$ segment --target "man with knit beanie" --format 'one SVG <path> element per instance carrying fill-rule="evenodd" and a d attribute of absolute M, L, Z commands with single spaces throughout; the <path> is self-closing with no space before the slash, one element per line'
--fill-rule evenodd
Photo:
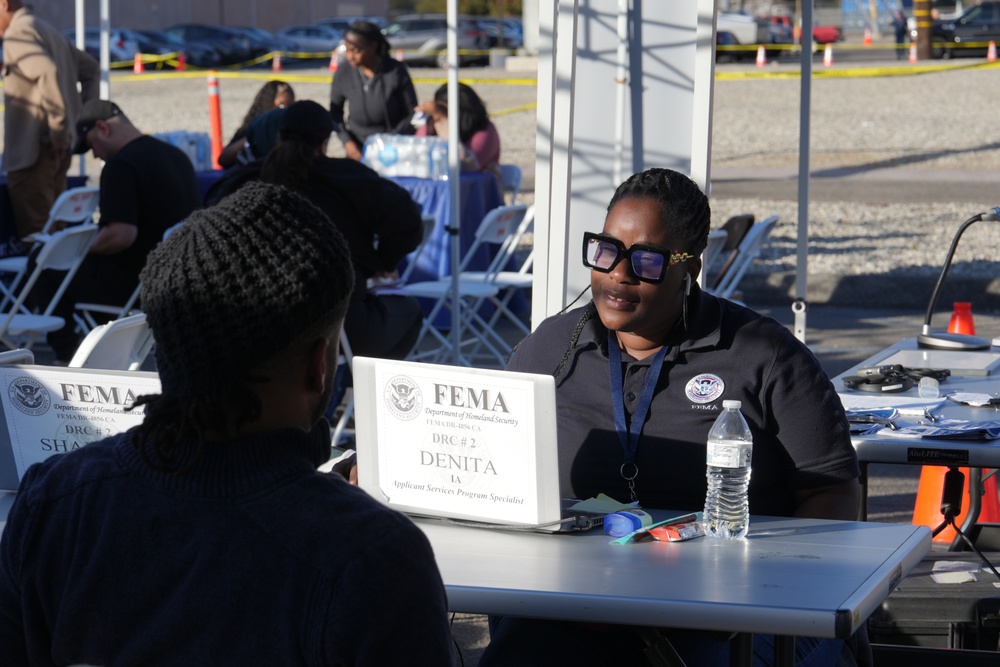
<path fill-rule="evenodd" d="M 179 665 L 454 665 L 445 593 L 428 541 L 407 518 L 387 508 L 338 475 L 316 472 L 330 454 L 330 425 L 322 418 L 337 365 L 339 334 L 353 284 L 353 271 L 345 240 L 321 210 L 284 187 L 254 183 L 213 207 L 198 211 L 151 254 L 142 275 L 142 302 L 155 336 L 162 393 L 135 401 L 146 409 L 143 423 L 134 429 L 34 465 L 25 474 L 0 543 L 0 635 L 4 664 Z"/>

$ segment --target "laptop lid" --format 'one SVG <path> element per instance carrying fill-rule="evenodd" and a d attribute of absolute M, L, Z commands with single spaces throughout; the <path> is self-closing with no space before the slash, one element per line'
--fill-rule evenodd
<path fill-rule="evenodd" d="M 358 357 L 353 358 L 355 416 L 359 485 L 384 503 L 404 513 L 492 524 L 534 526 L 555 522 L 545 530 L 558 531 L 563 517 L 558 481 L 555 384 L 552 376 Z"/>
<path fill-rule="evenodd" d="M 138 396 L 160 393 L 160 382 L 157 373 L 52 367 L 47 366 L 0 366 L 0 444 L 0 490 L 15 491 L 24 473 L 30 465 L 57 453 L 74 450 L 89 443 L 126 430 L 142 422 L 145 409 L 127 410 Z"/>

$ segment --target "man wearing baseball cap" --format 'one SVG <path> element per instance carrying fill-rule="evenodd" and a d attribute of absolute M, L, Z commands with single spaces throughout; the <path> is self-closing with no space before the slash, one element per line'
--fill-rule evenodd
<path fill-rule="evenodd" d="M 302 197 L 282 187 L 254 182 L 215 206 L 197 211 L 152 253 L 142 275 L 142 302 L 154 334 L 162 394 L 137 399 L 146 412 L 141 426 L 28 468 L 0 540 L 0 640 L 5 665 L 385 665 L 434 666 L 455 664 L 445 591 L 427 538 L 408 518 L 386 507 L 336 473 L 316 471 L 331 455 L 330 424 L 323 418 L 338 361 L 338 338 L 355 276 L 345 240 L 325 214 Z"/>
<path fill-rule="evenodd" d="M 54 313 L 67 321 L 63 329 L 48 334 L 48 341 L 60 362 L 70 360 L 79 342 L 72 319 L 74 305 L 79 302 L 124 306 L 139 283 L 139 273 L 145 264 L 147 255 L 161 240 L 167 229 L 180 222 L 202 205 L 194 167 L 187 155 L 177 148 L 143 133 L 135 127 L 118 105 L 110 101 L 97 99 L 84 104 L 76 123 L 77 137 L 74 153 L 91 152 L 105 162 L 100 179 L 100 230 L 85 260 Z"/>

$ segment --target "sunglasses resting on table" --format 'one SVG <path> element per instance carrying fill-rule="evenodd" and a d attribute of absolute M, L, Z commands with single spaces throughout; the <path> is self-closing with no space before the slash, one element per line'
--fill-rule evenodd
<path fill-rule="evenodd" d="M 663 281 L 664 274 L 669 265 L 680 263 L 695 258 L 690 254 L 676 251 L 648 244 L 635 244 L 626 249 L 619 239 L 603 234 L 585 232 L 583 243 L 583 265 L 600 272 L 610 273 L 622 259 L 628 259 L 633 275 L 642 282 L 657 283 Z"/>

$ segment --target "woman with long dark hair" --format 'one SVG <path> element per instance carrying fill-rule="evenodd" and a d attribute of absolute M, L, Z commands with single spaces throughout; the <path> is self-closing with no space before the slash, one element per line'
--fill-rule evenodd
<path fill-rule="evenodd" d="M 464 149 L 463 166 L 465 170 L 488 171 L 499 175 L 500 147 L 500 139 L 497 129 L 490 120 L 484 103 L 470 86 L 459 82 L 458 86 L 459 108 L 459 138 Z M 425 113 L 429 121 L 417 131 L 417 136 L 448 136 L 448 85 L 441 85 L 435 93 L 434 99 L 421 103 L 415 110 Z"/>
<path fill-rule="evenodd" d="M 416 93 L 407 68 L 404 64 L 389 57 L 389 43 L 376 24 L 359 20 L 349 27 L 344 38 L 346 59 L 349 67 L 338 69 L 332 82 L 330 108 L 336 130 L 343 144 L 348 157 L 360 161 L 365 140 L 375 133 L 414 134 L 414 129 L 410 122 L 417 102 Z M 345 101 L 349 112 L 345 118 Z"/>
<path fill-rule="evenodd" d="M 222 151 L 218 159 L 219 163 L 222 167 L 228 167 L 237 163 L 244 152 L 248 143 L 248 129 L 255 120 L 273 110 L 285 108 L 295 102 L 295 95 L 291 86 L 286 82 L 278 80 L 272 80 L 265 83 L 257 93 L 239 128 L 234 134 L 230 142 Z M 259 157 L 264 157 L 271 146 L 257 147 L 260 155 L 252 153 L 244 155 L 244 162 Z"/>

